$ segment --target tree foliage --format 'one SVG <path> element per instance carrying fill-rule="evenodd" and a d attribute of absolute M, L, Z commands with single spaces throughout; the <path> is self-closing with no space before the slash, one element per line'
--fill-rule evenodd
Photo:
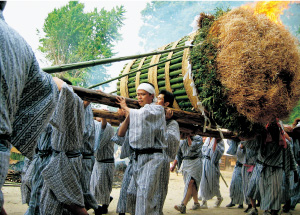
<path fill-rule="evenodd" d="M 113 51 L 115 41 L 121 40 L 121 36 L 119 30 L 123 24 L 125 10 L 123 6 L 113 8 L 110 12 L 103 8 L 99 11 L 96 7 L 92 12 L 84 12 L 84 4 L 77 1 L 70 1 L 68 4 L 58 9 L 54 9 L 51 13 L 49 13 L 44 23 L 43 30 L 44 34 L 39 33 L 41 46 L 39 48 L 45 55 L 48 60 L 54 65 L 58 65 L 79 62 L 111 57 L 115 54 Z M 77 85 L 84 86 L 105 81 L 105 68 L 102 66 L 98 66 L 90 69 L 83 69 L 66 73 L 62 75 L 69 79 Z"/>

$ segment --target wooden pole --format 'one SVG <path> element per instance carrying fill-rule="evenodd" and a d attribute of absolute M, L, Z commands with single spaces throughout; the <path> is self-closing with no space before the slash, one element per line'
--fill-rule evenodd
<path fill-rule="evenodd" d="M 220 132 L 215 129 L 213 130 L 206 129 L 205 133 L 204 131 L 203 133 L 203 126 L 199 125 L 194 125 L 181 123 L 179 122 L 180 131 L 184 133 L 187 133 L 193 135 L 198 135 L 210 137 L 220 137 Z M 221 129 L 222 135 L 223 133 L 224 138 L 229 139 L 235 139 L 237 138 L 235 134 L 232 132 L 226 129 Z"/>
<path fill-rule="evenodd" d="M 83 88 L 75 86 L 72 86 L 75 93 L 84 100 L 92 102 L 97 103 L 108 105 L 114 107 L 120 107 L 117 103 L 116 96 L 102 92 Z M 173 119 L 174 119 L 179 122 L 191 125 L 191 124 L 204 125 L 205 119 L 200 113 L 194 113 L 180 110 L 176 109 L 170 108 L 173 112 Z M 139 109 L 140 107 L 137 101 L 137 100 L 126 98 L 125 97 L 127 105 L 130 108 Z M 214 128 L 217 126 L 213 125 L 211 126 Z M 166 106 L 165 109 L 167 108 Z"/>
<path fill-rule="evenodd" d="M 206 132 L 203 132 L 203 128 L 201 125 L 197 125 L 182 123 L 179 122 L 180 130 L 183 133 L 188 133 L 192 135 L 197 135 L 213 137 L 220 137 L 220 135 L 219 131 L 216 131 L 206 130 Z M 113 112 L 96 109 L 93 109 L 94 118 L 95 117 L 99 117 L 109 119 L 113 121 L 109 122 L 114 126 L 118 126 L 124 119 L 124 117 L 119 115 L 117 112 Z M 223 136 L 228 139 L 233 139 L 237 137 L 231 132 L 223 129 L 222 132 Z"/>

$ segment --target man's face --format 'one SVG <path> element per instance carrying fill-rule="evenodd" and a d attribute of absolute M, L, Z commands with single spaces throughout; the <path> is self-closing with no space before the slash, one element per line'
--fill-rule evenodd
<path fill-rule="evenodd" d="M 151 104 L 153 101 L 154 96 L 153 94 L 149 94 L 147 91 L 139 89 L 137 92 L 137 96 L 138 102 L 141 107 L 145 106 L 147 104 Z"/>
<path fill-rule="evenodd" d="M 158 105 L 165 106 L 164 99 L 164 94 L 159 94 L 157 98 L 157 100 L 156 104 Z"/>

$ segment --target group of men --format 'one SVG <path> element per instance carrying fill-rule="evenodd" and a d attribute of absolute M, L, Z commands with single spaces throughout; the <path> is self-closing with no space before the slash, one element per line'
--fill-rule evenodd
<path fill-rule="evenodd" d="M 8 171 L 9 158 L 11 145 L 15 146 L 19 151 L 29 159 L 23 176 L 22 193 L 22 200 L 29 205 L 26 214 L 87 214 L 88 209 L 93 208 L 96 214 L 106 213 L 111 197 L 102 195 L 111 191 L 112 180 L 103 179 L 113 172 L 113 147 L 102 148 L 107 142 L 111 142 L 112 132 L 103 120 L 100 126 L 94 123 L 90 104 L 84 101 L 74 93 L 72 88 L 64 81 L 46 74 L 40 69 L 34 54 L 32 50 L 23 38 L 6 23 L 3 16 L 3 12 L 6 2 L 1 1 L 0 5 L 1 87 L 0 164 L 1 170 L 0 189 L 3 185 Z M 121 125 L 117 135 L 121 138 L 127 133 L 132 165 L 132 174 L 129 178 L 129 188 L 133 191 L 127 200 L 136 199 L 131 208 L 135 214 L 161 214 L 167 191 L 170 158 L 175 154 L 179 144 L 179 126 L 175 120 L 165 120 L 165 109 L 160 105 L 155 105 L 155 95 L 153 86 L 149 84 L 141 84 L 137 91 L 139 104 L 143 108 L 136 110 L 131 110 L 127 107 L 124 98 L 118 97 L 117 99 L 126 116 L 126 120 Z M 1 191 L 0 200 L 0 214 L 6 214 L 4 207 L 4 199 Z M 166 105 L 166 101 L 161 96 L 160 101 Z M 95 142 L 95 126 L 98 131 Z M 96 162 L 92 161 L 95 152 Z M 169 110 L 166 115 L 173 115 Z M 121 142 L 123 148 L 125 143 Z"/>
<path fill-rule="evenodd" d="M 284 130 L 283 125 L 278 121 L 267 124 L 266 130 L 254 138 L 237 142 L 232 142 L 228 153 L 237 155 L 237 162 L 234 171 L 231 184 L 230 191 L 231 202 L 226 207 L 233 207 L 237 203 L 241 209 L 243 202 L 249 206 L 245 211 L 250 215 L 258 215 L 258 205 L 265 215 L 271 214 L 274 215 L 278 214 L 281 209 L 284 212 L 289 212 L 290 209 L 294 209 L 299 200 L 299 188 L 300 184 L 298 180 L 299 176 L 299 142 L 300 120 L 296 118 L 289 136 Z M 280 206 L 284 204 L 282 208 Z"/>
<path fill-rule="evenodd" d="M 176 157 L 170 170 L 173 172 L 177 164 L 179 169 L 180 168 L 183 174 L 185 186 L 184 193 L 184 197 L 180 205 L 175 205 L 174 208 L 182 213 L 186 213 L 186 206 L 192 197 L 194 201 L 194 204 L 191 209 L 193 210 L 202 209 L 208 209 L 207 200 L 212 199 L 215 195 L 217 198 L 214 207 L 219 207 L 223 199 L 220 192 L 219 180 L 220 174 L 219 161 L 224 151 L 224 143 L 222 139 L 218 138 L 202 137 L 198 135 L 192 137 L 188 135 L 181 140 L 179 149 Z M 200 205 L 198 200 L 202 200 L 202 204 Z"/>
<path fill-rule="evenodd" d="M 151 214 L 163 214 L 163 206 L 168 190 L 170 161 L 174 160 L 172 171 L 178 163 L 183 172 L 185 186 L 182 204 L 175 205 L 175 209 L 186 214 L 186 205 L 191 198 L 195 201 L 192 209 L 207 208 L 207 200 L 217 196 L 215 207 L 219 207 L 223 199 L 219 187 L 219 161 L 224 151 L 224 143 L 222 139 L 187 135 L 180 140 L 179 124 L 172 118 L 172 111 L 163 107 L 172 107 L 174 97 L 170 92 L 161 91 L 156 99 L 155 89 L 151 83 L 141 83 L 137 89 L 137 99 L 141 109 L 131 109 L 127 106 L 125 98 L 117 96 L 117 102 L 120 106 L 120 111 L 125 117 L 116 134 L 104 118 L 94 120 L 90 103 L 82 100 L 65 81 L 48 75 L 40 69 L 34 54 L 30 47 L 19 34 L 6 24 L 3 13 L 6 2 L 0 1 L 0 68 L 1 74 L 0 99 L 0 189 L 3 185 L 7 174 L 11 144 L 29 159 L 23 175 L 22 192 L 22 200 L 29 205 L 26 214 L 73 214 L 86 215 L 90 208 L 94 209 L 95 214 L 105 214 L 111 199 L 112 179 L 114 168 L 113 146 L 114 142 L 122 146 L 121 158 L 129 157 L 130 161 L 125 172 L 118 202 L 117 211 L 120 215 L 127 213 L 140 215 Z M 293 172 L 296 180 L 298 175 L 296 171 L 299 153 L 299 140 L 291 147 L 291 140 L 278 122 L 267 124 L 266 130 L 253 139 L 241 141 L 235 152 L 238 157 L 237 167 L 233 176 L 235 183 L 242 183 L 243 193 L 237 193 L 232 182 L 232 201 L 229 206 L 236 204 L 242 205 L 242 197 L 248 206 L 247 211 L 251 214 L 257 214 L 256 200 L 260 200 L 260 207 L 267 214 L 277 215 L 283 201 L 287 209 L 297 204 L 299 192 L 290 194 L 292 184 L 288 182 Z M 5 215 L 3 194 L 0 190 L 0 214 Z M 299 190 L 299 182 L 293 190 Z M 282 185 L 286 189 L 283 196 Z M 197 200 L 202 199 L 202 206 Z M 235 180 L 241 176 L 243 180 Z"/>

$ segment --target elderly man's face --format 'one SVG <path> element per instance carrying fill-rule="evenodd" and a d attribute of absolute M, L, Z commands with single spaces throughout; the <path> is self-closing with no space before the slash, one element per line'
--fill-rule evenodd
<path fill-rule="evenodd" d="M 147 91 L 139 89 L 138 91 L 137 89 L 137 96 L 138 102 L 141 107 L 145 106 L 147 104 L 151 104 L 153 102 L 154 96 L 153 94 L 149 94 Z"/>

